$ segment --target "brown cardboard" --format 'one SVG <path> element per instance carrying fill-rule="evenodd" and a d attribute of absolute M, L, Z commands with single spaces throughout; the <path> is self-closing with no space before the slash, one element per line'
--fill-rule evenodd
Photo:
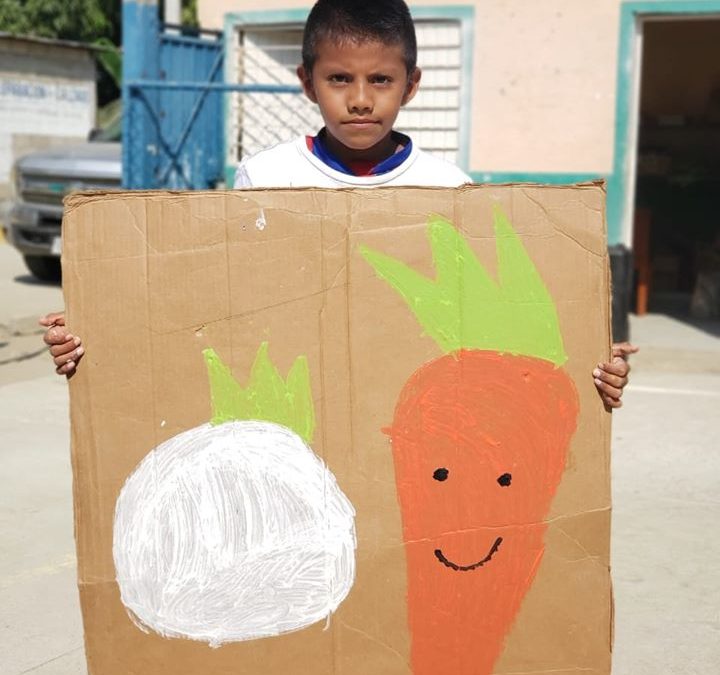
<path fill-rule="evenodd" d="M 497 271 L 491 208 L 498 203 L 508 216 L 555 301 L 568 361 L 565 366 L 580 396 L 580 414 L 561 481 L 548 512 L 544 557 L 494 666 L 493 673 L 610 673 L 612 611 L 609 566 L 609 419 L 594 388 L 590 371 L 609 354 L 609 290 L 603 185 L 587 184 L 561 187 L 519 185 L 466 187 L 461 189 L 293 190 L 175 193 L 86 193 L 69 197 L 64 221 L 63 272 L 68 324 L 83 340 L 87 353 L 70 385 L 76 538 L 87 656 L 90 675 L 411 674 L 411 636 L 408 623 L 406 558 L 390 440 L 381 430 L 391 423 L 399 393 L 414 370 L 442 354 L 397 293 L 378 277 L 358 251 L 362 244 L 400 259 L 429 276 L 435 276 L 426 231 L 430 213 L 448 217 L 464 234 L 491 275 Z M 145 455 L 162 442 L 210 419 L 210 391 L 201 350 L 213 347 L 244 385 L 259 345 L 268 340 L 272 359 L 284 377 L 299 354 L 307 356 L 318 427 L 311 447 L 328 465 L 356 511 L 357 577 L 347 598 L 329 619 L 285 635 L 212 647 L 202 642 L 165 637 L 138 629 L 121 603 L 112 552 L 114 509 L 122 485 Z"/>

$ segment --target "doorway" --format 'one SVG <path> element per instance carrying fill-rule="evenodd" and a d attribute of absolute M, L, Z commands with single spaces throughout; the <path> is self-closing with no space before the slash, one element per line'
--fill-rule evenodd
<path fill-rule="evenodd" d="M 634 309 L 639 315 L 649 311 L 669 314 L 683 318 L 720 319 L 720 17 L 682 17 L 676 16 L 646 17 L 641 22 L 641 67 L 637 97 L 638 121 L 632 244 L 635 260 Z"/>

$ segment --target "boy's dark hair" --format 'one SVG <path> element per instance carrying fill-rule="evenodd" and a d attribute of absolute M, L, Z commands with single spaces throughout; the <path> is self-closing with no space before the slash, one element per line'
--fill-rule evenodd
<path fill-rule="evenodd" d="M 318 0 L 310 12 L 304 30 L 302 51 L 303 67 L 311 74 L 317 55 L 317 48 L 320 42 L 327 40 L 338 43 L 346 40 L 356 42 L 377 41 L 387 45 L 399 45 L 403 47 L 405 63 L 408 75 L 415 71 L 417 58 L 417 48 L 415 30 L 408 6 L 403 0 Z"/>

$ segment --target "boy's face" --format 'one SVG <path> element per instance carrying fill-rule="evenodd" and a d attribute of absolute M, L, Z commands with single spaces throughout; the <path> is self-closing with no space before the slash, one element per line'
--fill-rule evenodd
<path fill-rule="evenodd" d="M 328 132 L 331 147 L 344 161 L 356 159 L 381 161 L 396 151 L 390 135 L 401 106 L 411 100 L 417 91 L 420 78 L 420 70 L 408 75 L 401 46 L 372 41 L 359 43 L 348 41 L 338 43 L 324 41 L 318 45 L 316 60 L 311 74 L 302 65 L 297 69 L 307 98 L 318 104 Z"/>

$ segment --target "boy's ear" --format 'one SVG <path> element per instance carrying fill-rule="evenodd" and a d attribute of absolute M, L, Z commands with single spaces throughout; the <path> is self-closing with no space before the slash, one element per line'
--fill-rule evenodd
<path fill-rule="evenodd" d="M 402 101 L 402 105 L 405 105 L 413 99 L 418 90 L 421 77 L 421 71 L 419 68 L 415 68 L 408 78 L 407 88 Z"/>
<path fill-rule="evenodd" d="M 296 72 L 306 97 L 314 103 L 317 103 L 317 99 L 312 82 L 311 74 L 306 69 L 303 64 L 297 67 Z"/>

